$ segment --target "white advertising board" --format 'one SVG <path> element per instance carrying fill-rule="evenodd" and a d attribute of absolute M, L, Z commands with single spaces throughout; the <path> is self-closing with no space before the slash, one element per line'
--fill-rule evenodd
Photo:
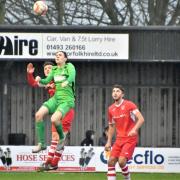
<path fill-rule="evenodd" d="M 86 33 L 0 33 L 0 59 L 20 59 L 18 60 L 25 59 L 54 59 L 55 53 L 60 50 L 67 52 L 69 59 L 88 60 L 98 59 L 101 60 L 128 60 L 129 56 L 129 34 L 120 34 Z"/>
<path fill-rule="evenodd" d="M 132 160 L 129 161 L 129 167 L 131 172 L 151 172 L 172 173 L 180 173 L 180 148 L 142 148 L 136 147 Z M 109 154 L 105 152 L 103 147 L 90 147 L 70 146 L 66 146 L 64 152 L 58 165 L 59 167 L 56 171 L 73 172 L 83 172 L 81 171 L 90 172 L 107 172 L 107 161 Z M 7 166 L 7 164 L 3 164 L 1 159 L 0 164 L 0 171 L 35 171 L 39 167 L 41 163 L 45 161 L 47 157 L 47 150 L 40 153 L 34 154 L 31 153 L 32 149 L 32 146 L 1 146 L 2 152 L 0 152 L 1 158 L 4 153 L 6 158 L 7 152 L 7 148 L 11 151 L 10 156 L 13 162 Z M 121 171 L 117 164 L 116 169 L 117 171 Z"/>

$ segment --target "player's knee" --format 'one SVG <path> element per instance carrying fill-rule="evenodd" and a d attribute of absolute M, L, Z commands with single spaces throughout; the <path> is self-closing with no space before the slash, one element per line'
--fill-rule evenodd
<path fill-rule="evenodd" d="M 51 122 L 55 124 L 56 125 L 61 123 L 61 120 L 60 119 L 55 117 L 51 117 Z"/>
<path fill-rule="evenodd" d="M 55 124 L 56 124 L 56 119 L 52 117 L 51 118 L 51 122 Z"/>
<path fill-rule="evenodd" d="M 57 132 L 52 132 L 52 140 L 55 141 L 59 141 L 59 136 Z"/>
<path fill-rule="evenodd" d="M 42 120 L 42 116 L 38 111 L 35 115 L 35 118 L 36 122 L 41 121 Z"/>
<path fill-rule="evenodd" d="M 108 166 L 115 166 L 116 162 L 117 162 L 116 159 L 110 158 L 108 161 Z"/>
<path fill-rule="evenodd" d="M 123 168 L 126 164 L 127 160 L 124 158 L 120 159 L 118 161 L 120 167 Z"/>

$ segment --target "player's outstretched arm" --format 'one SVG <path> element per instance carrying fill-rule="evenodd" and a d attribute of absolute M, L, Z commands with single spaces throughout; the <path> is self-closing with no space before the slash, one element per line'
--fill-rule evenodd
<path fill-rule="evenodd" d="M 33 75 L 35 68 L 34 68 L 32 63 L 29 63 L 27 66 L 27 80 L 29 85 L 33 87 L 38 87 L 38 84 L 35 80 L 34 76 Z"/>
<path fill-rule="evenodd" d="M 46 85 L 52 81 L 54 76 L 54 72 L 53 67 L 52 69 L 48 75 L 45 79 L 40 79 L 38 80 L 40 84 Z"/>

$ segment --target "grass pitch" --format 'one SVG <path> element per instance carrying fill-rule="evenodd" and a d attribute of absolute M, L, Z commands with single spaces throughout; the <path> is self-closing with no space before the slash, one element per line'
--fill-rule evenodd
<path fill-rule="evenodd" d="M 106 180 L 106 173 L 61 173 L 43 172 L 40 173 L 36 172 L 29 172 L 25 173 L 13 172 L 1 172 L 0 175 L 0 179 L 5 180 L 61 180 L 59 179 L 68 180 Z M 161 180 L 176 180 L 180 179 L 180 174 L 175 174 L 149 173 L 132 173 L 131 178 L 132 176 L 132 180 L 150 180 L 154 179 Z M 117 173 L 117 180 L 123 180 L 122 175 L 121 177 L 120 173 Z"/>

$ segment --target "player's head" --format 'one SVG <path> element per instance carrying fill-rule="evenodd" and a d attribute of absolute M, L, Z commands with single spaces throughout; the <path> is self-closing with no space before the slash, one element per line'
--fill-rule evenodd
<path fill-rule="evenodd" d="M 124 97 L 125 90 L 124 90 L 123 86 L 119 85 L 118 86 L 117 84 L 113 86 L 112 91 L 112 98 L 116 101 L 118 101 Z"/>
<path fill-rule="evenodd" d="M 60 51 L 56 52 L 55 58 L 55 62 L 58 64 L 62 64 L 66 62 L 68 58 L 67 53 L 63 51 Z"/>
<path fill-rule="evenodd" d="M 48 76 L 49 72 L 51 71 L 52 67 L 54 64 L 53 62 L 48 61 L 43 64 L 44 72 L 45 76 Z"/>

